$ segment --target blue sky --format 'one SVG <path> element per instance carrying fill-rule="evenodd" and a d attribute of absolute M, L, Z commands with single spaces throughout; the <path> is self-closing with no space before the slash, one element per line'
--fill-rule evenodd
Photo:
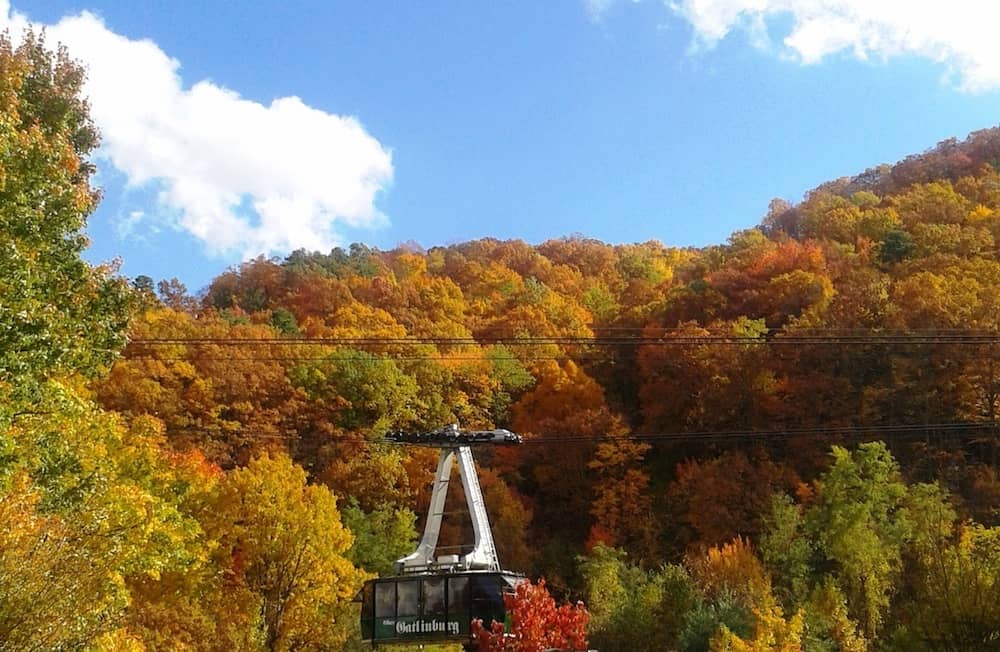
<path fill-rule="evenodd" d="M 822 182 L 924 150 L 943 139 L 1000 123 L 1000 47 L 988 30 L 1000 16 L 984 2 L 925 3 L 919 10 L 898 2 L 760 0 L 651 1 L 577 0 L 508 3 L 410 2 L 155 3 L 43 0 L 3 7 L 8 25 L 40 24 L 90 66 L 95 119 L 106 135 L 99 177 L 106 198 L 91 220 L 92 260 L 120 257 L 124 274 L 180 279 L 195 291 L 245 256 L 360 242 L 386 249 L 411 239 L 427 247 L 489 236 L 533 242 L 578 233 L 613 243 L 658 239 L 671 246 L 723 243 L 731 232 L 756 225 L 773 197 L 793 200 Z"/>

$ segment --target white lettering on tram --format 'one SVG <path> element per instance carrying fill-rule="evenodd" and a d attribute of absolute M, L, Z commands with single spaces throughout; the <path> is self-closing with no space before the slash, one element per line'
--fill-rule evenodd
<path fill-rule="evenodd" d="M 459 621 L 423 620 L 417 620 L 410 622 L 396 621 L 396 634 L 426 634 L 439 633 L 451 635 L 458 635 L 460 631 Z"/>

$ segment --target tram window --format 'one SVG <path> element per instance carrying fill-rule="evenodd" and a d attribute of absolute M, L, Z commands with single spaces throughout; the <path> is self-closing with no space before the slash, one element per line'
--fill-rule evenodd
<path fill-rule="evenodd" d="M 457 613 L 461 614 L 467 612 L 469 607 L 468 577 L 453 577 L 448 579 L 448 598 L 449 612 L 453 614 Z"/>
<path fill-rule="evenodd" d="M 396 615 L 399 617 L 408 616 L 419 616 L 420 581 L 399 581 L 397 584 L 397 611 Z"/>
<path fill-rule="evenodd" d="M 378 618 L 395 616 L 395 583 L 391 582 L 385 582 L 375 584 L 375 616 Z"/>
<path fill-rule="evenodd" d="M 361 618 L 367 620 L 373 618 L 374 614 L 374 589 L 372 584 L 369 583 L 364 585 L 362 592 L 362 605 Z"/>
<path fill-rule="evenodd" d="M 503 598 L 499 581 L 497 576 L 489 576 L 472 578 L 471 594 L 473 610 L 476 617 L 481 617 L 485 620 L 488 614 L 496 614 L 501 619 L 504 612 Z"/>
<path fill-rule="evenodd" d="M 439 577 L 427 579 L 423 581 L 423 615 L 445 615 L 445 585 L 444 578 Z"/>

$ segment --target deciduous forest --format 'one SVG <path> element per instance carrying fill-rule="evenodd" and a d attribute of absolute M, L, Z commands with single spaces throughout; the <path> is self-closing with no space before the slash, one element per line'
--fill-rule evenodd
<path fill-rule="evenodd" d="M 428 501 L 437 452 L 384 443 L 388 430 L 423 431 L 458 422 L 463 428 L 507 428 L 524 436 L 524 445 L 476 451 L 484 493 L 504 567 L 541 579 L 555 600 L 586 603 L 590 648 L 613 650 L 823 651 L 1000 649 L 1000 437 L 1000 127 L 813 189 L 797 204 L 774 200 L 759 223 L 710 248 L 675 248 L 661 243 L 607 244 L 577 234 L 536 244 L 488 239 L 426 249 L 412 242 L 385 252 L 362 245 L 246 261 L 193 293 L 176 280 L 124 279 L 113 266 L 84 263 L 86 219 L 99 200 L 91 157 L 99 138 L 80 93 L 83 70 L 31 33 L 20 47 L 0 38 L 0 604 L 0 640 L 5 650 L 357 650 L 357 593 L 364 579 L 392 572 L 393 561 L 411 551 Z M 445 521 L 445 538 L 460 543 L 469 529 L 460 515 Z"/>

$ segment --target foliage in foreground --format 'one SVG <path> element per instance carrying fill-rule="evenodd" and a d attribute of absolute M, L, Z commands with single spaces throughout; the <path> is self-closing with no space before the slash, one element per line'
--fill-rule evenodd
<path fill-rule="evenodd" d="M 545 580 L 541 579 L 537 584 L 527 581 L 518 584 L 513 594 L 504 596 L 505 609 L 510 621 L 509 631 L 504 623 L 493 622 L 488 627 L 480 620 L 472 621 L 472 637 L 480 652 L 541 652 L 554 649 L 573 651 L 588 650 L 586 627 L 590 616 L 582 603 L 557 606 L 555 600 L 545 588 Z"/>

